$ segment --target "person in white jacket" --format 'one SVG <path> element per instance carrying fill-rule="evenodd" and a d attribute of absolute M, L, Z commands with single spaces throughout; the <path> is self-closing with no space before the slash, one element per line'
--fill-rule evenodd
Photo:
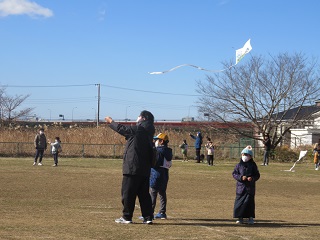
<path fill-rule="evenodd" d="M 55 137 L 55 141 L 53 143 L 49 140 L 48 142 L 51 146 L 51 152 L 53 156 L 54 162 L 54 163 L 53 167 L 57 167 L 58 165 L 58 156 L 59 152 L 61 152 L 62 151 L 61 142 L 59 137 Z"/>

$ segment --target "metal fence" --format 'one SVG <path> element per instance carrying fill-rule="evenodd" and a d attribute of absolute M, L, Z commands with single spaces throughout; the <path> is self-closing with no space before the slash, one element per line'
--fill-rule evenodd
<path fill-rule="evenodd" d="M 118 144 L 89 144 L 67 143 L 63 143 L 62 146 L 63 152 L 59 155 L 67 157 L 79 157 L 86 158 L 84 157 L 101 158 L 122 158 L 124 149 L 124 145 Z M 31 157 L 35 155 L 35 149 L 33 143 L 29 142 L 0 142 L 0 156 L 5 157 Z M 237 144 L 239 145 L 220 146 L 216 147 L 215 152 L 215 159 L 233 159 L 240 158 L 240 154 L 244 146 L 240 146 L 243 144 Z M 178 145 L 170 145 L 173 151 L 174 159 L 178 159 L 182 158 L 181 150 Z M 189 159 L 194 159 L 195 155 L 195 150 L 193 146 L 189 146 L 188 153 Z M 262 148 L 254 148 L 255 158 L 261 156 L 262 156 L 263 150 Z M 206 151 L 204 146 L 201 151 L 201 154 L 206 155 Z M 49 148 L 45 153 L 45 155 L 50 155 Z"/>

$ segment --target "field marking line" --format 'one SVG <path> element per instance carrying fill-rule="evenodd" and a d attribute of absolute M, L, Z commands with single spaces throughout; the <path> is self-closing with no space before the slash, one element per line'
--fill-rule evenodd
<path fill-rule="evenodd" d="M 200 224 L 195 224 L 195 225 L 206 229 L 212 231 L 218 232 L 219 233 L 223 233 L 219 235 L 224 236 L 231 236 L 239 238 L 245 240 L 249 240 L 249 238 L 239 235 L 232 233 L 219 229 L 215 229 L 212 227 L 204 226 Z M 192 223 L 191 221 L 183 220 L 181 220 L 188 223 Z"/>

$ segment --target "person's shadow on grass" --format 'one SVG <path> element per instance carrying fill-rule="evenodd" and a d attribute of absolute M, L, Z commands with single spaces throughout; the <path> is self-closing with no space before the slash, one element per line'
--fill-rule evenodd
<path fill-rule="evenodd" d="M 174 219 L 174 222 L 167 221 L 165 222 L 160 222 L 170 225 L 196 225 L 210 227 L 215 227 L 219 226 L 221 227 L 226 226 L 226 227 L 231 225 L 233 226 L 237 226 L 241 227 L 244 226 L 248 226 L 248 225 L 246 221 L 242 224 L 236 224 L 236 219 L 188 219 L 185 218 L 181 219 Z M 310 223 L 288 222 L 281 220 L 271 220 L 255 219 L 255 224 L 249 226 L 253 226 L 269 228 L 282 228 L 284 227 L 289 228 L 310 227 L 319 227 L 320 223 Z"/>

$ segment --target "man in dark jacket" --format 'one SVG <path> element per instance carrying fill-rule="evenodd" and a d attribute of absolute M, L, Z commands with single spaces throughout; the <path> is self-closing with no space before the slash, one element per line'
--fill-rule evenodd
<path fill-rule="evenodd" d="M 264 151 L 263 164 L 261 165 L 268 166 L 269 162 L 269 158 L 271 149 L 271 140 L 269 136 L 269 134 L 266 134 L 264 138 L 264 142 L 263 140 L 265 150 Z"/>
<path fill-rule="evenodd" d="M 41 166 L 42 166 L 42 160 L 44 152 L 47 148 L 47 142 L 46 137 L 44 133 L 44 129 L 42 127 L 40 130 L 39 128 L 39 132 L 40 133 L 36 134 L 34 141 L 34 145 L 36 150 L 36 152 L 33 165 L 37 165 L 37 161 L 39 157 L 39 161 L 38 165 Z"/>
<path fill-rule="evenodd" d="M 147 224 L 152 224 L 153 215 L 151 199 L 149 192 L 149 184 L 151 165 L 153 153 L 153 138 L 155 130 L 154 127 L 154 116 L 148 111 L 143 110 L 140 114 L 137 120 L 137 126 L 127 126 L 114 122 L 111 117 L 106 117 L 105 120 L 113 130 L 124 136 L 127 142 L 124 150 L 123 167 L 123 176 L 121 193 L 122 193 L 123 214 L 121 218 L 114 220 L 118 223 L 132 223 L 132 219 L 135 206 L 136 197 L 138 196 L 142 214 L 144 220 L 143 222 Z"/>

